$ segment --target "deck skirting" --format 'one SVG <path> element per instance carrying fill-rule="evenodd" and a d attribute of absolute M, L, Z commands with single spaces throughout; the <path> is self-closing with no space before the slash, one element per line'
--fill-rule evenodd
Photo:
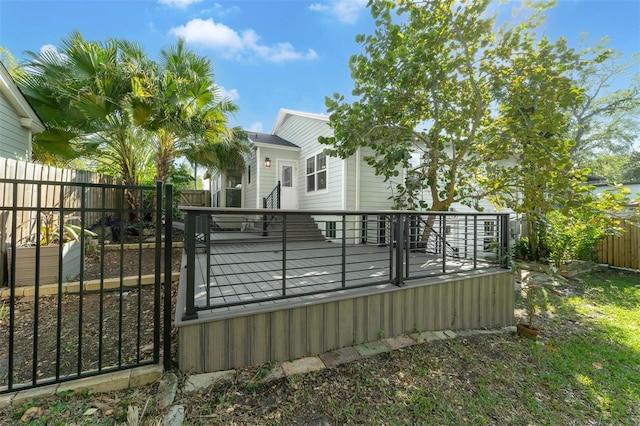
<path fill-rule="evenodd" d="M 281 361 L 317 354 L 363 342 L 420 331 L 476 329 L 505 327 L 514 324 L 514 278 L 511 270 L 493 269 L 441 276 L 418 281 L 412 281 L 403 287 L 387 286 L 354 290 L 325 300 L 287 301 L 263 309 L 241 310 L 218 315 L 214 312 L 199 312 L 199 320 L 179 322 L 179 366 L 181 370 L 197 373 L 211 372 L 274 361 Z"/>

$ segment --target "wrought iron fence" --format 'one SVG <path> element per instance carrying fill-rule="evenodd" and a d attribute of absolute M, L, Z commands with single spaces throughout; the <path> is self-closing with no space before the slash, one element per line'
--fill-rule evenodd
<path fill-rule="evenodd" d="M 179 206 L 185 217 L 186 278 L 186 304 L 183 320 L 196 319 L 198 311 L 227 308 L 240 305 L 266 305 L 282 299 L 306 297 L 324 297 L 333 292 L 363 287 L 389 284 L 402 285 L 413 280 L 472 270 L 509 267 L 509 214 L 503 214 L 396 211 L 313 211 L 229 209 L 211 209 Z M 267 233 L 262 226 L 264 215 L 273 217 Z M 205 235 L 196 233 L 197 223 L 205 223 Z"/>
<path fill-rule="evenodd" d="M 1 179 L 0 213 L 3 241 L 0 259 L 2 306 L 0 321 L 1 340 L 6 343 L 0 349 L 0 394 L 160 362 L 162 342 L 164 346 L 164 365 L 169 367 L 171 290 L 171 213 L 164 217 L 164 211 L 171 212 L 172 188 L 158 183 L 155 187 Z M 16 230 L 23 225 L 31 231 L 26 238 L 18 240 Z M 17 201 L 26 192 L 32 194 L 33 202 L 28 205 Z M 128 202 L 111 203 L 111 196 Z M 54 198 L 45 194 L 59 194 Z"/>

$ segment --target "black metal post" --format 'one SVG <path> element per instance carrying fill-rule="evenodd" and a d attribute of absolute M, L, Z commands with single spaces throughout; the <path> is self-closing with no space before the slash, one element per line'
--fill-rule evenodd
<path fill-rule="evenodd" d="M 412 232 L 418 232 L 415 227 L 418 227 L 418 222 L 414 216 L 405 216 L 404 227 L 404 231 L 405 241 L 404 245 L 405 275 L 406 279 L 410 277 L 410 255 L 411 249 L 417 248 L 417 235 L 412 235 Z"/>
<path fill-rule="evenodd" d="M 187 284 L 186 291 L 186 311 L 182 318 L 184 321 L 189 320 L 196 319 L 198 315 L 195 308 L 195 251 L 196 247 L 195 236 L 197 215 L 193 212 L 187 212 L 185 219 L 185 247 L 187 260 L 186 265 L 186 272 Z"/>
<path fill-rule="evenodd" d="M 266 214 L 263 214 L 263 236 L 267 236 L 267 221 L 268 219 Z M 267 198 L 263 198 L 263 208 L 266 209 L 267 209 Z"/>
<path fill-rule="evenodd" d="M 473 257 L 474 269 L 477 269 L 477 247 L 478 225 L 477 216 L 473 215 Z"/>
<path fill-rule="evenodd" d="M 16 234 L 17 226 L 17 216 L 18 212 L 16 208 L 18 204 L 18 183 L 13 183 L 13 206 L 11 222 L 11 248 L 12 252 L 10 270 L 10 287 L 9 310 L 9 339 L 8 346 L 9 354 L 7 374 L 7 382 L 9 391 L 13 390 L 14 370 L 14 359 L 15 317 L 16 261 L 16 257 L 17 238 Z"/>
<path fill-rule="evenodd" d="M 395 251 L 396 259 L 396 285 L 401 286 L 403 285 L 404 277 L 403 259 L 404 255 L 403 251 L 403 245 L 404 239 L 403 230 L 404 216 L 399 214 L 395 215 L 395 219 L 396 217 L 395 226 L 395 233 L 396 253 Z"/>
<path fill-rule="evenodd" d="M 154 348 L 153 357 L 155 365 L 159 363 L 160 340 L 161 312 L 160 306 L 161 302 L 161 261 L 162 235 L 161 231 L 162 227 L 162 206 L 163 202 L 162 195 L 162 181 L 156 181 L 155 194 L 156 205 L 155 206 L 155 248 L 154 252 L 155 270 L 154 295 Z M 165 269 L 165 274 L 167 273 Z"/>
<path fill-rule="evenodd" d="M 510 269 L 510 238 L 509 219 L 509 215 L 503 215 L 499 218 L 501 219 L 502 230 L 501 259 L 502 267 L 506 269 Z"/>
<path fill-rule="evenodd" d="M 446 237 L 446 217 L 445 215 L 441 215 L 440 220 L 440 227 L 442 243 L 442 256 L 443 254 L 442 261 L 442 269 L 443 273 L 446 273 L 446 257 L 447 255 L 446 250 L 447 246 Z"/>
<path fill-rule="evenodd" d="M 282 214 L 282 245 L 283 243 L 282 252 L 282 297 L 286 296 L 286 284 L 287 262 L 287 218 L 286 214 Z"/>
<path fill-rule="evenodd" d="M 346 289 L 346 215 L 342 214 L 342 232 L 341 245 L 342 243 L 341 252 L 342 272 L 341 276 L 342 282 L 342 287 Z"/>
<path fill-rule="evenodd" d="M 277 209 L 281 209 L 281 183 L 282 182 L 278 181 L 277 186 Z"/>
<path fill-rule="evenodd" d="M 165 186 L 165 217 L 164 230 L 165 238 L 164 295 L 163 318 L 164 322 L 163 327 L 164 332 L 163 343 L 163 362 L 165 372 L 171 368 L 171 322 L 172 276 L 171 272 L 172 266 L 172 254 L 173 246 L 172 235 L 173 227 L 172 223 L 173 201 L 173 188 L 170 183 Z"/>

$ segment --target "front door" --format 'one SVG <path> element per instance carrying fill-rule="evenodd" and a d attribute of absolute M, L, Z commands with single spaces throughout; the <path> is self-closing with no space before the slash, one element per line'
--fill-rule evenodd
<path fill-rule="evenodd" d="M 281 209 L 297 209 L 297 190 L 295 182 L 295 162 L 278 161 L 278 179 L 281 183 Z"/>

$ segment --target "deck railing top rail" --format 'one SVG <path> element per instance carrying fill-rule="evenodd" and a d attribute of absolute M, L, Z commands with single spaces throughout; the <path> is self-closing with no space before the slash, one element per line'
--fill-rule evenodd
<path fill-rule="evenodd" d="M 325 210 L 303 209 L 267 209 L 267 212 L 272 212 L 275 214 L 300 215 L 345 215 L 349 216 L 360 215 L 380 215 L 423 216 L 434 216 L 499 217 L 509 217 L 513 213 L 489 212 L 470 212 L 448 211 L 426 211 L 404 210 Z M 186 213 L 192 212 L 196 214 L 207 214 L 205 213 L 218 214 L 252 215 L 265 213 L 265 209 L 233 208 L 229 207 L 204 207 L 184 205 L 179 205 L 178 209 Z"/>

